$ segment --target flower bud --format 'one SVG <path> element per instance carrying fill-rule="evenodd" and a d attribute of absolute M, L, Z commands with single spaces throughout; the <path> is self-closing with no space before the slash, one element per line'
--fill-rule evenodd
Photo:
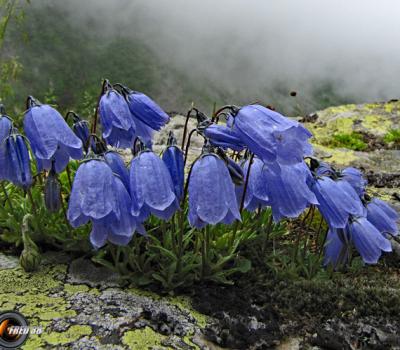
<path fill-rule="evenodd" d="M 46 208 L 51 212 L 56 212 L 60 210 L 61 206 L 61 187 L 56 173 L 53 168 L 52 168 L 47 179 L 46 180 L 44 192 L 44 199 Z"/>
<path fill-rule="evenodd" d="M 39 267 L 41 260 L 41 256 L 38 247 L 30 237 L 28 231 L 29 230 L 28 221 L 32 216 L 28 214 L 24 216 L 22 226 L 22 236 L 23 240 L 24 248 L 20 256 L 20 264 L 26 272 L 30 272 L 35 270 Z"/>

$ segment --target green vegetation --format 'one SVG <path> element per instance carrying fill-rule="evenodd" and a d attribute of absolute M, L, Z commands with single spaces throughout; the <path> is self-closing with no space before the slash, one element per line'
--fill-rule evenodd
<path fill-rule="evenodd" d="M 365 150 L 368 146 L 364 141 L 363 137 L 360 133 L 353 132 L 349 134 L 343 133 L 337 133 L 332 136 L 332 138 L 330 146 L 335 147 L 341 148 L 345 148 L 357 151 L 361 151 Z"/>
<path fill-rule="evenodd" d="M 384 137 L 384 139 L 383 139 L 386 144 L 393 144 L 396 146 L 400 146 L 400 128 L 396 129 L 391 129 Z"/>

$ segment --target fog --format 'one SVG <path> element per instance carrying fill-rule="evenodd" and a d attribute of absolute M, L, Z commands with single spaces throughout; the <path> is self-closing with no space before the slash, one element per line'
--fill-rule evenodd
<path fill-rule="evenodd" d="M 56 6 L 64 7 L 69 18 L 79 30 L 92 31 L 95 36 L 109 40 L 116 36 L 129 36 L 142 39 L 162 61 L 165 65 L 183 72 L 206 93 L 210 91 L 220 91 L 221 95 L 237 101 L 274 100 L 278 96 L 285 98 L 291 90 L 297 91 L 301 102 L 311 109 L 318 106 L 314 96 L 320 87 L 327 82 L 333 85 L 334 93 L 344 99 L 362 102 L 395 98 L 400 96 L 400 2 L 393 0 L 231 0 L 131 0 L 115 0 L 111 1 L 95 0 L 65 0 L 51 2 Z M 37 0 L 36 6 L 40 6 L 46 0 Z"/>

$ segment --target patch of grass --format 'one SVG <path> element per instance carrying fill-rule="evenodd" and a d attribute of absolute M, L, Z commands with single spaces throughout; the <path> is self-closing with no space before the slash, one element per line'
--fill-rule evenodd
<path fill-rule="evenodd" d="M 400 128 L 396 128 L 398 129 L 392 129 L 385 135 L 383 141 L 387 144 L 391 143 L 398 144 L 400 145 Z"/>
<path fill-rule="evenodd" d="M 353 132 L 349 134 L 345 133 L 337 133 L 332 136 L 332 138 L 330 146 L 336 147 L 340 147 L 349 149 L 357 151 L 362 151 L 366 149 L 367 145 L 364 141 L 363 136 L 358 133 L 354 132 Z"/>

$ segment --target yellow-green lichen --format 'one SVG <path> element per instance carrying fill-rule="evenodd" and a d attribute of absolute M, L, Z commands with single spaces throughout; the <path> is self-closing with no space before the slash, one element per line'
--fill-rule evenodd
<path fill-rule="evenodd" d="M 321 156 L 321 158 L 325 158 L 329 160 L 329 162 L 336 163 L 334 164 L 345 166 L 349 165 L 354 161 L 358 158 L 357 157 L 354 151 L 345 149 L 335 149 L 319 145 L 315 147 L 324 153 L 328 155 L 326 156 Z"/>
<path fill-rule="evenodd" d="M 326 128 L 328 129 L 330 133 L 340 133 L 349 134 L 353 132 L 354 120 L 355 122 L 356 117 L 339 117 L 328 121 L 327 124 Z"/>
<path fill-rule="evenodd" d="M 207 316 L 202 314 L 197 311 L 193 310 L 192 304 L 190 298 L 185 296 L 180 296 L 178 297 L 172 297 L 168 298 L 168 301 L 172 304 L 178 307 L 179 309 L 184 310 L 190 313 L 196 320 L 198 325 L 202 328 L 206 327 L 207 323 Z"/>
<path fill-rule="evenodd" d="M 89 291 L 89 287 L 86 285 L 81 285 L 65 284 L 64 287 L 64 291 L 69 294 L 75 294 L 81 292 L 87 293 Z"/>
<path fill-rule="evenodd" d="M 49 290 L 61 286 L 61 281 L 55 279 L 55 275 L 62 273 L 62 267 L 49 268 L 43 266 L 41 270 L 33 273 L 26 273 L 20 268 L 4 270 L 0 270 L 0 293 L 23 293 L 28 292 L 32 293 L 48 291 Z"/>
<path fill-rule="evenodd" d="M 330 115 L 333 115 L 348 112 L 353 110 L 357 107 L 356 106 L 355 104 L 346 104 L 348 105 L 344 105 L 338 106 L 330 107 L 324 110 L 324 112 Z"/>
<path fill-rule="evenodd" d="M 390 130 L 392 126 L 392 122 L 385 117 L 385 116 L 375 114 L 371 114 L 364 117 L 361 125 L 372 133 L 377 134 L 382 134 L 382 135 L 386 133 Z"/>
<path fill-rule="evenodd" d="M 40 336 L 44 342 L 50 345 L 64 345 L 76 341 L 84 336 L 91 335 L 92 331 L 91 327 L 86 325 L 74 325 L 69 327 L 66 331 L 62 332 L 54 332 L 44 333 Z"/>
<path fill-rule="evenodd" d="M 153 347 L 161 347 L 162 340 L 166 338 L 165 336 L 158 333 L 149 327 L 146 328 L 135 330 L 125 332 L 122 338 L 122 343 L 126 345 L 133 350 L 141 350 L 150 349 Z"/>

